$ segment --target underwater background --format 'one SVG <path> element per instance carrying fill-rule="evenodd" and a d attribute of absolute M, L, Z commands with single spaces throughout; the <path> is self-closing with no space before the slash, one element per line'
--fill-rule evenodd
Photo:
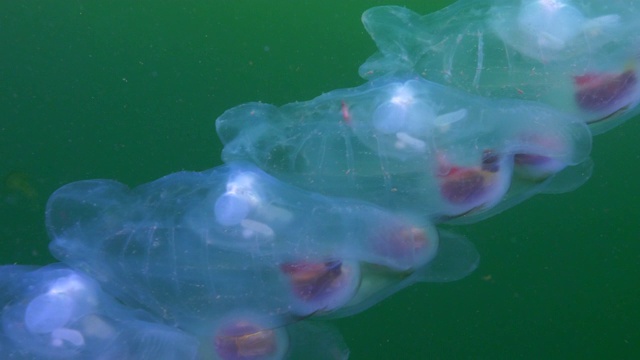
<path fill-rule="evenodd" d="M 397 4 L 421 13 L 436 11 L 453 1 L 267 1 L 263 0 L 173 1 L 32 1 L 0 1 L 0 240 L 0 259 L 3 264 L 47 264 L 55 261 L 49 254 L 43 213 L 48 196 L 61 185 L 82 179 L 107 178 L 135 186 L 179 170 L 203 170 L 220 164 L 221 145 L 215 133 L 214 121 L 224 110 L 245 102 L 260 101 L 281 105 L 288 102 L 308 100 L 330 90 L 361 85 L 356 69 L 376 48 L 360 22 L 361 12 L 376 5 Z M 594 175 L 585 185 L 570 193 L 538 196 L 478 224 L 452 227 L 472 239 L 482 256 L 479 268 L 467 278 L 454 283 L 414 285 L 359 315 L 335 321 L 351 350 L 351 359 L 487 359 L 540 358 L 627 359 L 640 356 L 640 117 L 593 139 Z"/>

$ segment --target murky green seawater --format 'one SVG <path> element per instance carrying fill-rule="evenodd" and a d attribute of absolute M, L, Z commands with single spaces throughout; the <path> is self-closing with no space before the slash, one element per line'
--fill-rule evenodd
<path fill-rule="evenodd" d="M 230 106 L 256 100 L 278 104 L 309 99 L 329 90 L 361 84 L 356 68 L 376 49 L 358 20 L 363 10 L 388 1 L 128 1 L 7 1 L 0 2 L 0 177 L 4 178 L 0 192 L 0 257 L 3 263 L 44 264 L 54 261 L 47 251 L 47 239 L 43 223 L 44 206 L 49 194 L 64 183 L 87 178 L 113 178 L 134 186 L 182 169 L 201 170 L 220 164 L 220 144 L 214 132 L 214 119 Z M 465 280 L 447 284 L 429 284 L 412 287 L 364 313 L 337 322 L 351 349 L 352 359 L 467 359 L 640 358 L 640 118 L 595 139 L 593 157 L 596 164 L 594 176 L 585 186 L 569 194 L 539 196 L 483 223 L 456 229 L 474 240 L 483 256 L 479 269 Z M 399 3 L 422 13 L 440 8 L 451 1 L 410 1 Z"/>

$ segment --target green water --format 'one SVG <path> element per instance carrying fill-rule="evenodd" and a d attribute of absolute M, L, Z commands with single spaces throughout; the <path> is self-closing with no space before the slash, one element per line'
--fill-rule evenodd
<path fill-rule="evenodd" d="M 54 261 L 48 254 L 43 218 L 47 196 L 64 183 L 87 178 L 112 178 L 134 186 L 182 169 L 201 170 L 220 164 L 220 144 L 214 132 L 214 119 L 230 106 L 256 100 L 278 104 L 309 99 L 329 90 L 361 84 L 356 68 L 376 49 L 358 20 L 363 10 L 388 1 L 221 1 L 35 1 L 4 1 L 0 2 L 0 177 L 4 178 L 0 192 L 0 256 L 3 263 L 44 264 Z M 640 143 L 640 118 L 595 139 L 593 156 L 596 166 L 593 178 L 578 190 L 568 194 L 539 196 L 483 223 L 456 228 L 475 241 L 483 257 L 477 272 L 457 283 L 416 285 L 361 314 L 337 322 L 351 350 L 351 359 L 601 359 L 640 359 Z M 422 13 L 440 8 L 451 1 L 419 1 L 398 3 Z"/>

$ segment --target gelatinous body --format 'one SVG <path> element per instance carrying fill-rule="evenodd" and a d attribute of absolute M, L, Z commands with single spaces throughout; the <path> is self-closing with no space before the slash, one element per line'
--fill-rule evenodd
<path fill-rule="evenodd" d="M 513 182 L 529 183 L 508 196 L 514 198 L 526 191 L 529 196 L 538 191 L 544 191 L 555 175 L 569 166 L 585 162 L 590 150 L 591 134 L 588 128 L 579 118 L 567 115 L 537 103 L 514 100 L 498 100 L 478 97 L 416 77 L 406 79 L 382 78 L 356 88 L 332 91 L 310 101 L 288 104 L 280 108 L 262 103 L 248 103 L 229 110 L 217 119 L 217 131 L 224 144 L 223 159 L 228 162 L 250 161 L 277 177 L 301 187 L 328 195 L 356 197 L 398 211 L 411 211 L 437 220 L 463 216 L 469 221 L 500 204 Z M 586 179 L 576 176 L 575 183 L 581 183 Z M 348 111 L 348 122 L 343 116 Z"/>
<path fill-rule="evenodd" d="M 157 318 L 143 311 L 126 308 L 101 290 L 94 280 L 81 273 L 58 264 L 38 269 L 25 266 L 0 266 L 0 300 L 2 307 L 2 329 L 0 333 L 0 346 L 3 358 L 14 359 L 175 359 L 195 359 L 198 349 L 198 341 L 193 337 L 172 327 L 161 324 Z"/>
<path fill-rule="evenodd" d="M 200 173 L 188 172 L 175 173 L 132 190 L 117 182 L 102 180 L 82 181 L 64 186 L 51 196 L 47 209 L 47 224 L 52 237 L 51 252 L 60 260 L 93 276 L 109 291 L 127 304 L 143 307 L 169 322 L 197 334 L 212 334 L 215 319 L 245 308 L 274 320 L 276 325 L 283 325 L 307 316 L 334 313 L 345 307 L 362 310 L 363 292 L 372 297 L 396 285 L 385 281 L 393 276 L 403 281 L 405 285 L 419 281 L 445 281 L 467 275 L 477 265 L 477 257 L 470 257 L 464 266 L 456 265 L 457 259 L 451 259 L 452 267 L 445 266 L 448 260 L 437 255 L 439 240 L 435 229 L 424 219 L 392 213 L 360 201 L 328 198 L 283 184 L 256 168 L 245 164 L 235 164 Z M 469 243 L 447 240 L 445 247 L 472 247 Z M 429 269 L 433 261 L 443 269 L 437 272 Z"/>
<path fill-rule="evenodd" d="M 208 336 L 196 337 L 172 326 L 163 325 L 159 318 L 139 309 L 126 307 L 101 289 L 97 282 L 86 275 L 60 264 L 55 264 L 40 268 L 25 266 L 0 266 L 0 302 L 2 306 L 0 336 L 0 348 L 4 359 L 100 359 L 109 360 L 132 359 L 177 359 L 266 360 L 297 359 L 301 358 L 329 360 L 347 359 L 349 352 L 341 336 L 336 330 L 324 323 L 303 321 L 283 327 L 273 318 L 250 311 L 235 311 L 212 321 L 214 332 Z"/>
<path fill-rule="evenodd" d="M 436 82 L 492 98 L 516 98 L 543 102 L 578 116 L 591 125 L 594 133 L 601 133 L 621 123 L 638 112 L 637 105 L 640 100 L 640 85 L 637 80 L 640 39 L 640 26 L 637 21 L 640 14 L 640 5 L 622 0 L 605 1 L 593 0 L 531 0 L 517 1 L 495 0 L 463 0 L 434 13 L 421 16 L 405 8 L 393 6 L 377 7 L 367 10 L 362 17 L 364 25 L 380 49 L 361 66 L 359 74 L 368 80 L 387 74 L 414 73 Z"/>

